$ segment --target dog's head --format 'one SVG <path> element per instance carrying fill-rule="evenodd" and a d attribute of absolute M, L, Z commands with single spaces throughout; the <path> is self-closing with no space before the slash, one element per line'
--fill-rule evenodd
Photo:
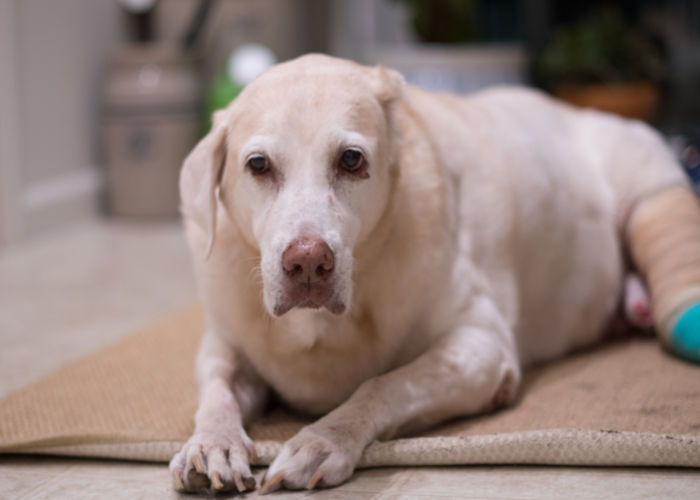
<path fill-rule="evenodd" d="M 396 167 L 397 149 L 391 110 L 403 93 L 403 80 L 398 73 L 382 68 L 368 68 L 346 61 L 316 55 L 305 57 L 274 67 L 252 82 L 227 109 L 217 113 L 212 130 L 196 147 L 185 161 L 181 177 L 181 190 L 184 214 L 200 224 L 208 233 L 211 248 L 215 240 L 217 193 L 246 242 L 259 251 L 264 303 L 270 315 L 279 316 L 295 307 L 324 308 L 339 315 L 349 308 L 352 295 L 353 254 L 372 233 L 387 208 Z"/>

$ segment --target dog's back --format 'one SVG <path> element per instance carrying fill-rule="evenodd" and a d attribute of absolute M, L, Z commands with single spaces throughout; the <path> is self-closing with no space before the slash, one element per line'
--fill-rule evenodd
<path fill-rule="evenodd" d="M 650 192 L 684 182 L 682 171 L 659 136 L 644 124 L 589 110 L 581 110 L 562 104 L 536 91 L 519 88 L 495 88 L 464 97 L 409 90 L 409 105 L 416 109 L 441 155 L 446 175 L 453 179 L 460 234 L 473 271 L 484 273 L 480 278 L 507 316 L 515 331 L 521 361 L 525 364 L 554 358 L 572 349 L 592 343 L 601 337 L 619 299 L 622 287 L 625 220 L 636 201 Z M 456 301 L 463 300 L 459 292 L 475 283 L 474 276 L 459 272 L 453 277 Z"/>

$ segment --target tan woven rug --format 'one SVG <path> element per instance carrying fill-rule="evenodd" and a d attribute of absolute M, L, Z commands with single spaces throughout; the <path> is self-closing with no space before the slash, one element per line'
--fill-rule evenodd
<path fill-rule="evenodd" d="M 398 465 L 481 464 L 648 465 L 700 467 L 700 368 L 668 356 L 653 339 L 636 338 L 611 343 L 527 373 L 520 402 L 512 408 L 490 415 L 453 421 L 418 437 L 371 444 L 364 454 L 361 466 Z M 167 461 L 192 431 L 192 417 L 196 408 L 196 392 L 193 377 L 193 361 L 203 323 L 200 309 L 195 305 L 100 352 L 68 366 L 58 372 L 0 401 L 0 453 L 42 453 L 162 461 Z M 293 435 L 305 421 L 278 409 L 251 429 L 261 464 L 269 464 L 283 441 Z"/>

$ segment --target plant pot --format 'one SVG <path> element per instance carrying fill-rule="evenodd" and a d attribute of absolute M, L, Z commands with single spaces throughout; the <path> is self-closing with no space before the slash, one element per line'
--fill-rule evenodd
<path fill-rule="evenodd" d="M 563 100 L 581 107 L 592 108 L 613 113 L 629 118 L 633 118 L 651 122 L 655 116 L 659 100 L 659 92 L 657 87 L 648 82 L 638 82 L 634 83 L 598 84 L 569 84 L 557 86 L 554 90 L 554 95 Z"/>
<path fill-rule="evenodd" d="M 400 71 L 405 77 L 407 82 L 429 90 L 465 93 L 497 84 L 523 84 L 526 64 L 525 48 L 518 44 L 483 44 L 449 45 L 419 43 L 394 46 L 379 45 L 368 55 L 367 62 L 374 64 L 380 64 Z"/>

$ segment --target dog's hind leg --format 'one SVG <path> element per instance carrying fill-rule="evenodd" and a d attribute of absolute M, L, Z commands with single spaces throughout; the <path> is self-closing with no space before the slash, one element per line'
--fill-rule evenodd
<path fill-rule="evenodd" d="M 587 151 L 595 151 L 597 161 L 608 181 L 614 202 L 617 228 L 639 274 L 643 277 L 650 292 L 654 326 L 663 344 L 679 356 L 700 363 L 700 206 L 682 169 L 662 137 L 650 127 L 640 122 L 626 120 L 596 112 L 586 112 L 581 123 Z"/>
<path fill-rule="evenodd" d="M 629 248 L 637 267 L 645 278 L 651 293 L 655 327 L 663 343 L 675 353 L 696 363 L 700 363 L 700 203 L 688 186 L 677 186 L 667 188 L 639 200 L 630 213 L 626 230 Z"/>

